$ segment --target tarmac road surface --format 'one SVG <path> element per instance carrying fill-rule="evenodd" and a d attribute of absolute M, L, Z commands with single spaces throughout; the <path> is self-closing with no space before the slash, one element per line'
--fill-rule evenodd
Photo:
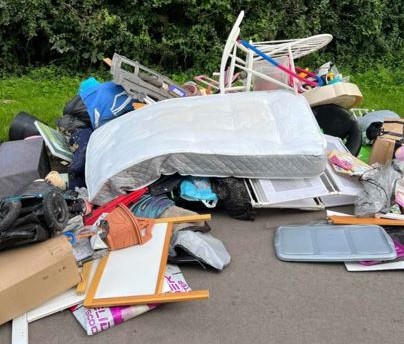
<path fill-rule="evenodd" d="M 236 221 L 223 214 L 215 214 L 211 222 L 212 234 L 223 241 L 232 257 L 230 265 L 222 272 L 205 271 L 198 267 L 184 267 L 183 271 L 186 279 L 193 289 L 210 289 L 210 300 L 165 305 L 95 336 L 88 336 L 68 310 L 34 322 L 29 325 L 30 344 L 139 343 L 190 344 L 242 343 L 331 344 L 336 343 L 371 344 L 376 343 L 402 344 L 404 340 L 404 281 L 402 271 L 353 273 L 347 272 L 343 264 L 288 263 L 279 261 L 275 256 L 273 245 L 274 228 L 282 224 L 304 224 L 325 219 L 325 212 L 304 212 L 296 210 L 263 210 L 258 212 L 255 222 Z M 11 322 L 0 327 L 0 344 L 11 344 Z"/>

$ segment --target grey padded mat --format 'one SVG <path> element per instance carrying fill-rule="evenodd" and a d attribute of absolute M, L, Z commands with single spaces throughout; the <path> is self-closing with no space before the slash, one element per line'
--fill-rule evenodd
<path fill-rule="evenodd" d="M 392 240 L 382 227 L 373 225 L 363 226 L 338 226 L 325 224 L 325 225 L 283 226 L 279 227 L 276 231 L 274 241 L 277 256 L 280 260 L 293 261 L 332 262 L 376 260 L 392 260 L 396 258 L 397 254 Z"/>

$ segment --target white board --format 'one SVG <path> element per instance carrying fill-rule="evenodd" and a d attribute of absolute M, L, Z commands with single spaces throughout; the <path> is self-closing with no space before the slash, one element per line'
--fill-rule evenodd
<path fill-rule="evenodd" d="M 12 334 L 11 343 L 14 344 L 28 344 L 29 341 L 28 336 L 28 325 L 27 316 L 28 315 L 24 314 L 14 319 L 13 318 L 12 327 Z"/>
<path fill-rule="evenodd" d="M 395 270 L 403 270 L 404 268 L 404 261 L 399 261 L 389 262 L 366 266 L 358 263 L 350 262 L 346 262 L 345 265 L 346 269 L 351 272 L 355 272 L 374 271 Z"/>
<path fill-rule="evenodd" d="M 166 238 L 167 228 L 167 222 L 153 225 L 152 239 L 142 245 L 136 245 L 123 249 L 110 252 L 107 263 L 104 269 L 102 276 L 95 293 L 94 299 L 103 298 L 125 297 L 155 294 L 158 280 L 162 256 Z"/>

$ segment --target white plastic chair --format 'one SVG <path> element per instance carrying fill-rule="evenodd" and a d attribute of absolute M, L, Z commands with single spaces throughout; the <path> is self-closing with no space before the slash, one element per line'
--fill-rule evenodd
<path fill-rule="evenodd" d="M 280 87 L 292 90 L 297 93 L 299 86 L 299 81 L 292 77 L 292 85 L 283 82 L 264 74 L 254 70 L 254 62 L 263 60 L 262 58 L 251 50 L 246 48 L 238 41 L 240 33 L 240 25 L 244 16 L 244 11 L 241 11 L 228 37 L 223 51 L 219 75 L 219 85 L 220 93 L 224 93 L 242 91 L 251 91 L 252 81 L 252 75 L 256 76 L 262 79 L 273 83 Z M 307 55 L 327 45 L 334 38 L 329 34 L 322 34 L 300 39 L 256 42 L 249 42 L 264 53 L 273 58 L 287 57 L 289 62 L 288 66 L 291 71 L 295 72 L 294 59 Z M 243 85 L 234 86 L 228 81 L 232 80 L 236 69 L 246 72 L 246 78 Z"/>

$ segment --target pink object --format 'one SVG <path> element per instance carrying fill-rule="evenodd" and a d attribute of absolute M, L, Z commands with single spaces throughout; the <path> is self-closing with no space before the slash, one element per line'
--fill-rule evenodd
<path fill-rule="evenodd" d="M 396 252 L 397 252 L 397 259 L 400 258 L 404 257 L 404 245 L 402 244 L 397 240 L 393 240 Z M 375 265 L 384 262 L 378 261 L 362 261 L 358 263 L 362 264 L 360 265 L 368 266 Z"/>
<path fill-rule="evenodd" d="M 312 81 L 304 78 L 299 75 L 289 68 L 276 61 L 276 60 L 264 53 L 253 45 L 244 40 L 239 40 L 239 42 L 247 48 L 251 49 L 252 50 L 258 55 L 264 59 L 288 74 L 293 77 L 303 82 L 304 82 L 310 86 L 315 87 L 317 86 L 317 82 Z"/>
<path fill-rule="evenodd" d="M 404 146 L 402 146 L 398 148 L 395 153 L 395 158 L 402 161 L 404 160 Z"/>
<path fill-rule="evenodd" d="M 329 160 L 331 163 L 342 168 L 346 170 L 351 170 L 353 166 L 349 161 L 342 159 L 335 155 L 333 155 Z"/>
<path fill-rule="evenodd" d="M 106 330 L 158 307 L 158 304 L 137 305 L 131 306 L 123 306 L 102 308 L 86 308 L 81 304 L 70 308 L 71 312 L 87 333 L 87 335 L 93 335 Z M 172 292 L 187 292 L 191 290 L 179 268 L 175 266 L 168 265 L 165 277 L 166 287 Z"/>
<path fill-rule="evenodd" d="M 157 307 L 157 304 L 149 305 L 128 306 L 104 308 L 85 308 L 81 303 L 80 305 L 74 306 L 70 308 L 71 313 L 75 316 L 87 333 L 87 335 L 93 335 L 120 324 L 126 321 L 149 311 Z"/>

